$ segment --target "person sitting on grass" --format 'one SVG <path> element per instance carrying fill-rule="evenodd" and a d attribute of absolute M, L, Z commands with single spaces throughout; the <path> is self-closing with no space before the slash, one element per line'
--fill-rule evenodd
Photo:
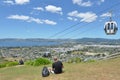
<path fill-rule="evenodd" d="M 59 74 L 63 72 L 62 70 L 63 66 L 62 62 L 57 59 L 59 58 L 55 57 L 54 58 L 54 63 L 52 65 L 52 72 L 53 70 L 55 74 Z"/>
<path fill-rule="evenodd" d="M 21 58 L 19 61 L 19 65 L 23 65 L 24 63 L 24 62 Z"/>

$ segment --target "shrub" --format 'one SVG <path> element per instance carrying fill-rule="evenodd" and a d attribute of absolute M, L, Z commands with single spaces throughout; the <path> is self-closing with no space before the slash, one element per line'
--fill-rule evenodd
<path fill-rule="evenodd" d="M 45 58 L 39 58 L 33 61 L 32 60 L 25 62 L 25 65 L 37 66 L 50 64 L 51 63 L 50 60 L 49 60 Z"/>
<path fill-rule="evenodd" d="M 18 62 L 8 62 L 6 65 L 6 67 L 15 66 L 19 64 Z"/>
<path fill-rule="evenodd" d="M 77 57 L 75 58 L 73 58 L 69 59 L 68 63 L 80 63 L 82 61 L 81 58 Z"/>
<path fill-rule="evenodd" d="M 70 59 L 66 62 L 71 63 L 73 62 L 72 59 Z"/>
<path fill-rule="evenodd" d="M 51 63 L 50 60 L 49 60 L 45 58 L 39 58 L 35 60 L 33 64 L 33 66 L 46 65 Z"/>
<path fill-rule="evenodd" d="M 26 60 L 25 65 L 33 65 L 34 61 L 30 60 L 31 61 L 27 61 Z"/>
<path fill-rule="evenodd" d="M 76 57 L 75 60 L 76 64 L 77 63 L 81 62 L 81 58 Z"/>
<path fill-rule="evenodd" d="M 6 67 L 6 64 L 2 63 L 1 65 L 0 63 L 0 68 Z"/>
<path fill-rule="evenodd" d="M 0 64 L 0 68 L 7 67 L 14 66 L 18 65 L 18 62 L 5 62 Z"/>
<path fill-rule="evenodd" d="M 86 62 L 95 62 L 95 60 L 91 59 Z"/>

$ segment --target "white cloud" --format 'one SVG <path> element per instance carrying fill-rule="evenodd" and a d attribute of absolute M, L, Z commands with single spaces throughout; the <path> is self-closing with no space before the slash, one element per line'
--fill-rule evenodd
<path fill-rule="evenodd" d="M 41 20 L 37 18 L 30 17 L 29 20 L 26 21 L 31 22 L 35 22 L 39 24 L 43 24 L 42 20 Z"/>
<path fill-rule="evenodd" d="M 30 0 L 15 0 L 15 3 L 20 5 L 25 4 L 30 2 Z"/>
<path fill-rule="evenodd" d="M 43 24 L 44 23 L 45 24 L 54 25 L 58 24 L 56 22 L 49 20 L 44 20 L 37 18 L 35 18 L 23 15 L 11 15 L 6 18 L 11 19 L 20 20 L 24 21 L 29 22 L 35 22 L 39 24 Z"/>
<path fill-rule="evenodd" d="M 43 11 L 45 10 L 41 7 L 36 7 L 32 9 L 35 9 L 33 10 Z"/>
<path fill-rule="evenodd" d="M 3 3 L 9 4 L 12 5 L 16 5 L 14 4 L 18 5 L 22 5 L 30 2 L 30 0 L 4 0 Z"/>
<path fill-rule="evenodd" d="M 24 21 L 29 19 L 29 16 L 19 15 L 11 15 L 7 18 L 9 19 L 13 19 L 20 20 L 24 20 Z"/>
<path fill-rule="evenodd" d="M 10 15 L 10 16 L 6 18 L 10 19 L 21 20 L 29 22 L 30 22 L 43 23 L 40 19 L 35 18 L 27 16 L 21 15 Z"/>
<path fill-rule="evenodd" d="M 14 2 L 11 0 L 7 0 L 3 1 L 3 3 L 10 4 L 10 5 L 14 5 Z"/>
<path fill-rule="evenodd" d="M 67 19 L 74 21 L 77 21 L 79 19 L 71 17 L 67 17 Z"/>
<path fill-rule="evenodd" d="M 87 7 L 92 6 L 93 3 L 89 1 L 85 2 L 82 1 L 84 0 L 72 0 L 74 5 L 75 4 L 76 4 L 80 6 Z"/>
<path fill-rule="evenodd" d="M 97 1 L 97 4 L 100 5 L 106 1 L 104 0 L 101 0 Z"/>
<path fill-rule="evenodd" d="M 103 13 L 103 14 L 99 16 L 101 17 L 110 17 L 111 15 L 112 14 L 108 12 L 107 13 Z"/>
<path fill-rule="evenodd" d="M 78 14 L 78 11 L 74 10 L 76 11 L 69 12 L 68 15 L 71 16 L 75 16 L 75 18 Z"/>
<path fill-rule="evenodd" d="M 67 16 L 79 18 L 81 22 L 92 22 L 96 20 L 98 16 L 94 13 L 92 12 L 80 13 L 77 11 L 73 11 L 67 14 L 69 15 Z"/>
<path fill-rule="evenodd" d="M 101 0 L 99 1 L 104 2 L 106 0 Z"/>
<path fill-rule="evenodd" d="M 61 15 L 63 14 L 62 9 L 61 7 L 57 7 L 52 5 L 49 5 L 45 7 L 46 11 L 48 11 L 52 13 L 62 14 Z"/>
<path fill-rule="evenodd" d="M 44 11 L 44 8 L 40 7 L 34 7 L 32 11 L 31 10 L 30 14 L 39 15 L 40 11 Z"/>
<path fill-rule="evenodd" d="M 46 24 L 54 25 L 58 24 L 56 22 L 48 20 L 43 20 Z"/>
<path fill-rule="evenodd" d="M 66 19 L 73 20 L 73 18 L 71 17 L 66 17 L 68 18 Z"/>
<path fill-rule="evenodd" d="M 84 2 L 80 5 L 82 6 L 89 7 L 87 6 L 92 6 L 92 3 L 89 1 L 85 2 Z"/>

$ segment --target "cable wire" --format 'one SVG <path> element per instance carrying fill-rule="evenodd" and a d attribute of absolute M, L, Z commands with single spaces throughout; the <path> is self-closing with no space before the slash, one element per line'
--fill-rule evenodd
<path fill-rule="evenodd" d="M 75 24 L 59 32 L 58 32 L 48 38 L 52 38 L 60 34 L 65 32 L 65 31 L 69 30 L 78 25 L 82 23 L 80 22 L 79 22 Z M 119 5 L 120 3 L 119 1 L 119 3 L 112 5 L 112 6 L 105 9 L 101 11 L 96 13 L 97 15 L 104 12 L 105 11 L 115 7 Z M 80 30 L 78 28 L 76 29 L 66 33 L 63 35 L 61 36 L 64 36 L 75 31 Z M 87 25 L 91 23 L 87 23 L 87 24 L 80 26 L 79 28 Z M 95 16 L 92 16 L 86 19 L 85 20 L 89 19 Z"/>

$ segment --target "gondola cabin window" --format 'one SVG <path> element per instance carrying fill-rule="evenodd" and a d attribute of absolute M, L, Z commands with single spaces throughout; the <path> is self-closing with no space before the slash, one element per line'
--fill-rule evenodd
<path fill-rule="evenodd" d="M 116 34 L 117 30 L 118 30 L 117 25 L 118 24 L 114 21 L 110 21 L 106 22 L 104 26 L 104 30 L 107 35 L 112 35 Z"/>

